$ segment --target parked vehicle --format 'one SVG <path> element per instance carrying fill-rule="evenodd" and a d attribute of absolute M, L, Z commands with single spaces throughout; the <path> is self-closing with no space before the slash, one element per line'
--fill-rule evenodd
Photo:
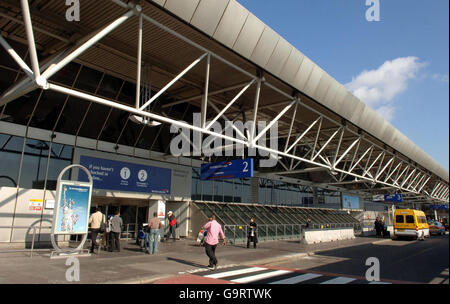
<path fill-rule="evenodd" d="M 444 226 L 446 231 L 450 230 L 449 229 L 449 220 L 448 218 L 444 218 L 442 222 L 443 226 Z"/>
<path fill-rule="evenodd" d="M 431 220 L 428 223 L 431 236 L 432 235 L 445 235 L 445 228 L 439 221 Z"/>
<path fill-rule="evenodd" d="M 428 223 L 424 212 L 416 210 L 408 209 L 396 209 L 394 215 L 394 230 L 393 238 L 404 237 L 409 237 L 409 238 L 425 240 L 426 237 L 430 237 L 430 231 Z"/>

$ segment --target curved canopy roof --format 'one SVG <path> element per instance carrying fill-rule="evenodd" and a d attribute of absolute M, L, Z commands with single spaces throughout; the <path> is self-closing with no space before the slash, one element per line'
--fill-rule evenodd
<path fill-rule="evenodd" d="M 36 0 L 30 3 L 31 16 L 36 48 L 43 73 L 51 86 L 41 94 L 31 83 L 12 56 L 8 56 L 9 44 L 28 63 L 30 47 L 24 25 L 20 1 L 2 0 L 0 4 L 1 55 L 0 76 L 0 92 L 6 91 L 0 99 L 0 120 L 80 138 L 84 146 L 94 149 L 102 147 L 113 153 L 127 153 L 135 148 L 166 153 L 173 134 L 169 133 L 168 124 L 180 125 L 180 121 L 188 121 L 183 126 L 194 130 L 191 114 L 201 112 L 210 121 L 222 115 L 221 121 L 240 119 L 274 123 L 278 122 L 277 149 L 279 156 L 277 166 L 257 171 L 275 178 L 309 181 L 328 185 L 339 184 L 353 190 L 362 189 L 371 193 L 403 191 L 421 198 L 448 199 L 448 172 L 406 137 L 308 58 L 234 0 L 129 0 L 102 0 L 81 2 L 81 21 L 69 23 L 65 17 L 67 6 L 59 0 Z M 147 126 L 131 119 L 131 113 L 143 115 L 164 124 Z M 152 106 L 149 111 L 136 108 L 138 103 Z M 19 86 L 17 95 L 7 93 Z M 233 140 L 250 144 L 250 138 L 245 141 L 229 137 Z M 142 40 L 137 38 L 142 25 Z M 136 94 L 139 82 L 141 94 Z M 212 133 L 204 128 L 205 136 Z M 141 51 L 141 60 L 135 55 Z M 224 135 L 212 132 L 220 138 Z M 267 153 L 270 148 L 262 147 Z"/>
<path fill-rule="evenodd" d="M 316 101 L 409 158 L 434 173 L 447 182 L 449 181 L 449 173 L 426 153 L 370 107 L 356 97 L 337 81 L 273 30 L 235 0 L 152 0 L 152 1 L 204 33 L 265 70 Z"/>

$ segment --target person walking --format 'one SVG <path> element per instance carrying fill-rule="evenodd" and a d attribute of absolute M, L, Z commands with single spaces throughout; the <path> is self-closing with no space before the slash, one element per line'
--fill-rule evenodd
<path fill-rule="evenodd" d="M 212 270 L 217 269 L 218 261 L 215 255 L 215 251 L 217 246 L 219 242 L 218 237 L 219 233 L 223 241 L 222 245 L 225 246 L 226 244 L 226 240 L 221 226 L 216 220 L 215 216 L 213 215 L 209 218 L 209 222 L 204 225 L 203 229 L 207 230 L 207 234 L 205 240 L 205 250 L 206 254 L 209 258 L 209 263 L 208 268 Z"/>
<path fill-rule="evenodd" d="M 121 211 L 117 210 L 114 217 L 111 220 L 111 228 L 110 237 L 111 243 L 109 252 L 110 251 L 111 252 L 115 250 L 119 252 L 120 252 L 120 235 L 122 231 L 123 222 L 121 217 L 120 216 L 120 212 Z"/>
<path fill-rule="evenodd" d="M 253 247 L 256 248 L 257 240 L 257 225 L 254 218 L 250 218 L 250 223 L 248 227 L 247 236 L 248 237 L 247 242 L 247 248 L 251 247 L 250 246 L 250 242 L 253 242 Z"/>
<path fill-rule="evenodd" d="M 96 212 L 92 214 L 91 215 L 89 219 L 89 223 L 91 230 L 91 244 L 90 253 L 95 253 L 95 248 L 98 248 L 99 246 L 97 242 L 97 237 L 99 233 L 104 232 L 100 230 L 105 224 L 105 217 L 98 207 L 97 209 L 96 207 Z"/>
<path fill-rule="evenodd" d="M 149 220 L 148 226 L 147 241 L 146 243 L 148 244 L 147 251 L 148 254 L 156 254 L 158 251 L 158 238 L 160 230 L 162 226 L 162 224 L 160 220 L 157 215 L 157 211 L 153 213 L 153 218 Z"/>
<path fill-rule="evenodd" d="M 168 214 L 169 230 L 166 237 L 166 241 L 168 242 L 171 235 L 173 236 L 173 242 L 177 241 L 176 240 L 176 236 L 177 220 L 175 216 L 172 211 L 169 211 Z"/>

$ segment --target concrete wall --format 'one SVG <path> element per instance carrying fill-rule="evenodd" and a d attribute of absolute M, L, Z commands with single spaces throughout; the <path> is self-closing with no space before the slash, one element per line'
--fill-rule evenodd
<path fill-rule="evenodd" d="M 5 187 L 0 187 L 0 226 L 14 226 L 14 228 L 0 228 L 0 242 L 8 242 L 31 243 L 33 234 L 33 227 L 37 227 L 35 241 L 38 243 L 50 243 L 50 228 L 44 228 L 52 225 L 53 217 L 53 209 L 46 209 L 46 200 L 55 200 L 56 191 L 46 191 L 42 190 Z M 30 200 L 43 200 L 42 210 L 30 210 Z M 68 236 L 58 238 L 59 241 L 68 240 Z"/>
<path fill-rule="evenodd" d="M 166 214 L 168 211 L 172 211 L 177 219 L 178 225 L 179 225 L 176 231 L 176 236 L 179 237 L 184 238 L 188 236 L 189 226 L 189 202 L 167 202 L 166 205 Z M 165 223 L 164 230 L 166 234 L 168 230 L 168 223 Z M 154 213 L 152 211 L 150 214 Z"/>
<path fill-rule="evenodd" d="M 189 218 L 189 236 L 190 238 L 194 238 L 196 239 L 198 235 L 198 233 L 202 227 L 208 220 L 207 216 L 202 213 L 193 203 L 190 203 L 189 208 L 189 213 L 190 211 Z"/>
<path fill-rule="evenodd" d="M 312 244 L 316 243 L 336 241 L 340 240 L 355 239 L 353 228 L 343 228 L 342 229 L 338 229 L 316 230 L 309 230 L 305 231 L 304 239 L 307 244 Z"/>

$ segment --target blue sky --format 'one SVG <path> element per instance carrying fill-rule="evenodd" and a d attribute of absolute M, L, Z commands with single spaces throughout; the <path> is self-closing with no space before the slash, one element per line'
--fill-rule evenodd
<path fill-rule="evenodd" d="M 361 99 L 383 115 L 398 129 L 433 158 L 448 171 L 449 163 L 449 0 L 380 0 L 380 22 L 370 22 L 366 21 L 366 0 L 283 0 L 277 1 L 237 0 L 245 7 L 278 33 Z"/>

